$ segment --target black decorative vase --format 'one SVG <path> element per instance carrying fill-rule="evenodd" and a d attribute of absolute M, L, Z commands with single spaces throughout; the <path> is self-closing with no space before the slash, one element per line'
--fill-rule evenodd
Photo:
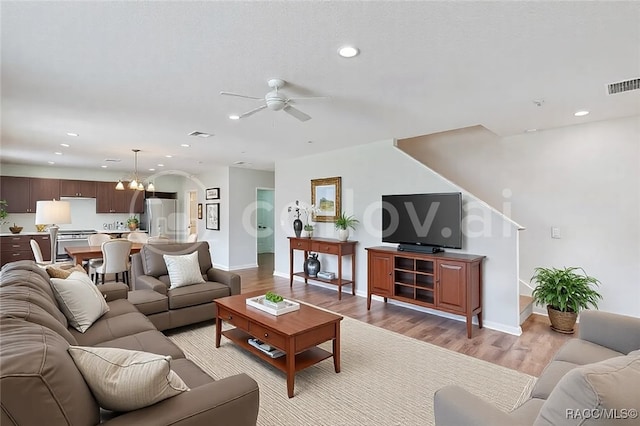
<path fill-rule="evenodd" d="M 297 238 L 300 238 L 303 227 L 303 225 L 302 221 L 298 218 L 293 221 L 293 227 L 295 234 Z"/>
<path fill-rule="evenodd" d="M 319 260 L 317 259 L 318 255 L 317 253 L 311 253 L 304 263 L 303 268 L 305 273 L 310 277 L 317 277 L 317 275 L 320 270 L 321 265 Z"/>

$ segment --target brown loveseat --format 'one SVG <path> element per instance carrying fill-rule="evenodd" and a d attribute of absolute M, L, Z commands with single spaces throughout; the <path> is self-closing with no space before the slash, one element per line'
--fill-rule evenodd
<path fill-rule="evenodd" d="M 140 252 L 132 256 L 132 284 L 135 291 L 130 293 L 129 299 L 143 313 L 148 317 L 159 330 L 174 328 L 216 318 L 216 308 L 213 300 L 217 298 L 240 294 L 240 276 L 234 273 L 218 269 L 213 267 L 208 242 L 197 242 L 195 243 L 147 244 L 143 246 Z M 165 260 L 162 255 L 187 255 L 197 251 L 201 274 L 206 282 L 172 289 Z"/>
<path fill-rule="evenodd" d="M 3 426 L 16 425 L 94 425 L 102 423 L 112 425 L 256 425 L 259 405 L 259 390 L 256 382 L 244 373 L 215 381 L 195 364 L 186 358 L 182 350 L 155 328 L 153 324 L 126 299 L 128 289 L 123 283 L 113 283 L 98 287 L 106 296 L 109 310 L 82 334 L 69 326 L 55 298 L 46 272 L 31 261 L 20 261 L 5 265 L 0 272 L 0 422 Z M 191 390 L 143 408 L 125 413 L 115 413 L 101 409 L 68 351 L 69 345 L 121 348 L 171 356 L 170 366 Z"/>

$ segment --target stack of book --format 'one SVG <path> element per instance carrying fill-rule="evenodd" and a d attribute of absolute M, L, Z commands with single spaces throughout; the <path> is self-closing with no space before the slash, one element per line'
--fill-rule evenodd
<path fill-rule="evenodd" d="M 260 340 L 253 338 L 248 339 L 248 343 L 261 351 L 272 358 L 278 358 L 286 354 L 276 348 L 269 345 Z"/>

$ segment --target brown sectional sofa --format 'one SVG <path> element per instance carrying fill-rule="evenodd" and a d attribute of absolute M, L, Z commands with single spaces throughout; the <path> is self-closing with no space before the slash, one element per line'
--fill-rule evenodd
<path fill-rule="evenodd" d="M 435 423 L 440 426 L 457 425 L 495 426 L 530 425 L 539 426 L 568 425 L 638 425 L 640 420 L 636 417 L 640 408 L 640 318 L 631 317 L 598 311 L 583 311 L 580 315 L 579 337 L 570 340 L 560 348 L 537 381 L 528 400 L 508 414 L 504 412 L 457 386 L 448 386 L 436 391 L 434 398 Z"/>
<path fill-rule="evenodd" d="M 234 273 L 213 268 L 208 243 L 203 241 L 194 243 L 148 244 L 143 246 L 140 252 L 132 256 L 131 273 L 134 292 L 130 293 L 129 300 L 136 305 L 140 311 L 144 313 L 159 330 L 174 328 L 215 318 L 216 308 L 213 299 L 239 294 L 241 290 L 240 283 L 240 276 Z M 190 254 L 197 251 L 202 276 L 207 282 L 188 286 L 170 289 L 170 281 L 163 254 L 182 255 Z"/>
<path fill-rule="evenodd" d="M 58 307 L 46 272 L 31 261 L 20 261 L 5 265 L 0 272 L 0 422 L 3 426 L 16 425 L 94 425 L 103 423 L 113 425 L 256 425 L 259 405 L 259 390 L 256 382 L 244 373 L 215 381 L 185 356 L 181 349 L 156 329 L 152 322 L 126 299 L 128 289 L 122 282 L 100 286 L 110 310 L 100 318 L 83 334 L 68 326 L 67 320 Z M 101 409 L 67 350 L 70 345 L 112 347 L 142 351 L 171 356 L 171 367 L 191 390 L 144 408 L 125 413 L 115 413 Z"/>

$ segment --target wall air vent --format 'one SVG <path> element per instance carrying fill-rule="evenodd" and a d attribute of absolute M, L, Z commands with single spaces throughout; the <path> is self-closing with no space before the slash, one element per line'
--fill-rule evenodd
<path fill-rule="evenodd" d="M 614 83 L 608 85 L 608 94 L 615 94 L 633 90 L 637 90 L 640 89 L 640 78 L 638 79 L 633 79 L 620 82 Z"/>
<path fill-rule="evenodd" d="M 212 136 L 212 135 L 207 133 L 196 131 L 194 131 L 188 134 L 190 136 L 194 136 L 203 138 L 207 138 Z"/>

